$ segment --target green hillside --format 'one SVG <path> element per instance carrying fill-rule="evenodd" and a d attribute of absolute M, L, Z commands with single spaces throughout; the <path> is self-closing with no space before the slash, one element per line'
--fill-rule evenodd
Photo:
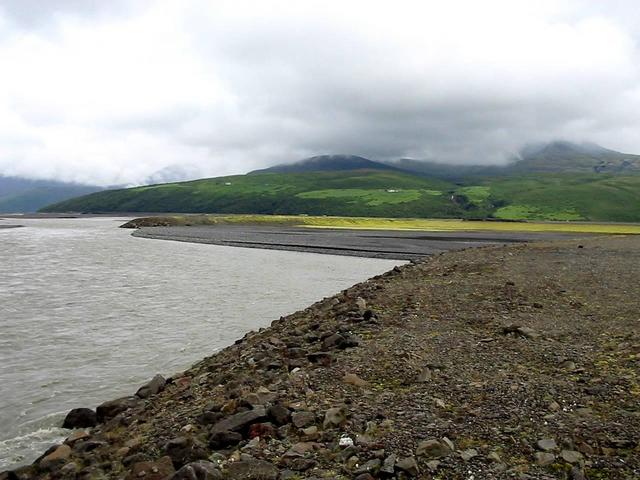
<path fill-rule="evenodd" d="M 294 214 L 387 217 L 450 218 L 492 218 L 522 220 L 579 220 L 640 222 L 640 176 L 597 174 L 546 174 L 472 178 L 457 183 L 391 170 L 352 170 L 339 172 L 269 173 L 223 177 L 99 192 L 58 203 L 41 210 L 47 212 L 149 212 Z"/>

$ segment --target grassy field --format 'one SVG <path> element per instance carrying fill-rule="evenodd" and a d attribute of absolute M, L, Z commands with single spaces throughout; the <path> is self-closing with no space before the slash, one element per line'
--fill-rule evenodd
<path fill-rule="evenodd" d="M 557 221 L 640 222 L 640 175 L 630 176 L 599 174 L 549 174 L 469 178 L 455 183 L 397 171 L 379 170 L 352 170 L 339 172 L 273 173 L 233 176 L 99 192 L 46 207 L 44 212 L 166 212 L 231 214 L 310 215 L 399 218 L 440 218 Z"/>
<path fill-rule="evenodd" d="M 434 232 L 469 231 L 538 232 L 594 233 L 607 234 L 640 234 L 640 225 L 581 222 L 512 222 L 490 221 L 471 221 L 448 219 L 412 219 L 357 217 L 270 215 L 173 215 L 164 217 L 151 217 L 142 220 L 138 219 L 131 222 L 138 225 L 162 224 L 175 226 L 186 225 L 245 224 L 281 225 L 314 228 L 334 228 L 380 230 L 431 231 Z"/>

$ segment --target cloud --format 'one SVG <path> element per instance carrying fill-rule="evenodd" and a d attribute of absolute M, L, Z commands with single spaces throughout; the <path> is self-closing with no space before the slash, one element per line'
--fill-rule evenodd
<path fill-rule="evenodd" d="M 527 143 L 561 138 L 592 141 L 625 151 L 640 152 L 640 77 L 638 57 L 638 15 L 633 2 L 611 2 L 606 10 L 600 2 L 451 1 L 447 2 L 340 2 L 236 1 L 73 2 L 47 2 L 40 11 L 32 2 L 10 2 L 0 18 L 0 62 L 10 67 L 0 80 L 0 173 L 47 177 L 104 184 L 139 182 L 168 166 L 187 165 L 205 175 L 240 173 L 263 166 L 322 153 L 353 153 L 380 160 L 403 157 L 429 158 L 456 163 L 500 163 Z"/>

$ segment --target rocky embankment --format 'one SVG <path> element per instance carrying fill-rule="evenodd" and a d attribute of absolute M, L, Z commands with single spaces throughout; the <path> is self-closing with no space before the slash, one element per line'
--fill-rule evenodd
<path fill-rule="evenodd" d="M 78 427 L 62 445 L 54 446 L 32 465 L 0 475 L 2 479 L 55 478 L 184 479 L 431 479 L 640 479 L 640 312 L 640 237 L 600 238 L 585 240 L 482 248 L 448 253 L 398 268 L 272 323 L 272 327 L 248 334 L 231 346 L 171 378 L 156 377 L 132 396 L 68 414 L 67 427 Z"/>

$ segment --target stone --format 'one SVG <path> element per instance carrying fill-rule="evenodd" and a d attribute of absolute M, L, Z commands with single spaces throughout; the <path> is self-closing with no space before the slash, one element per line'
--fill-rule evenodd
<path fill-rule="evenodd" d="M 355 374 L 351 373 L 348 373 L 343 376 L 343 382 L 349 384 L 359 387 L 364 387 L 368 385 L 368 382 L 362 379 Z"/>
<path fill-rule="evenodd" d="M 361 474 L 356 476 L 354 480 L 375 480 L 375 477 L 368 473 L 363 473 Z"/>
<path fill-rule="evenodd" d="M 469 449 L 465 450 L 459 452 L 461 457 L 464 461 L 468 461 L 477 456 L 478 456 L 478 452 L 477 450 L 472 448 L 473 449 Z"/>
<path fill-rule="evenodd" d="M 317 461 L 309 458 L 296 458 L 290 461 L 288 465 L 291 470 L 298 471 L 305 471 L 315 467 L 318 463 Z"/>
<path fill-rule="evenodd" d="M 342 407 L 335 407 L 329 409 L 326 411 L 323 423 L 323 428 L 327 429 L 328 428 L 340 427 L 342 425 L 346 422 L 346 410 Z"/>
<path fill-rule="evenodd" d="M 354 475 L 359 475 L 364 473 L 368 473 L 375 476 L 379 471 L 382 463 L 380 459 L 372 459 L 357 467 L 354 472 L 353 471 Z"/>
<path fill-rule="evenodd" d="M 209 438 L 209 445 L 211 449 L 218 450 L 223 449 L 232 446 L 236 445 L 241 442 L 243 438 L 241 434 L 236 432 L 228 431 L 222 431 L 212 434 Z"/>
<path fill-rule="evenodd" d="M 431 472 L 435 472 L 437 471 L 439 467 L 441 462 L 438 460 L 432 460 L 426 463 L 428 468 Z"/>
<path fill-rule="evenodd" d="M 266 461 L 258 460 L 252 460 L 244 461 L 245 460 L 236 462 L 230 464 L 223 473 L 226 480 L 277 480 L 280 472 L 276 466 Z"/>
<path fill-rule="evenodd" d="M 298 411 L 291 414 L 291 420 L 294 426 L 298 428 L 303 428 L 313 424 L 316 420 L 314 412 L 304 411 Z"/>
<path fill-rule="evenodd" d="M 573 450 L 562 450 L 560 455 L 567 463 L 574 464 L 580 463 L 583 459 L 583 457 L 581 453 Z"/>
<path fill-rule="evenodd" d="M 432 372 L 430 368 L 426 367 L 421 370 L 421 372 L 417 375 L 416 379 L 416 383 L 425 383 L 431 380 L 432 378 Z"/>
<path fill-rule="evenodd" d="M 555 462 L 555 455 L 551 453 L 547 452 L 536 452 L 535 457 L 537 465 L 542 466 L 547 466 Z"/>
<path fill-rule="evenodd" d="M 390 455 L 384 459 L 380 472 L 385 474 L 392 475 L 393 475 L 395 470 L 395 466 L 397 458 L 395 454 Z"/>
<path fill-rule="evenodd" d="M 103 423 L 108 420 L 125 411 L 136 406 L 140 400 L 138 397 L 123 397 L 117 399 L 105 402 L 97 407 L 96 411 L 98 423 Z"/>
<path fill-rule="evenodd" d="M 175 466 L 182 466 L 191 462 L 199 460 L 206 459 L 208 455 L 206 449 L 191 437 L 177 437 L 170 440 L 165 444 L 164 448 L 166 455 L 170 457 Z"/>
<path fill-rule="evenodd" d="M 339 345 L 346 340 L 341 334 L 335 333 L 325 338 L 322 342 L 322 348 L 326 350 L 333 348 L 338 348 L 338 344 Z"/>
<path fill-rule="evenodd" d="M 548 439 L 542 439 L 537 442 L 537 446 L 540 450 L 545 451 L 552 451 L 556 449 L 557 449 L 557 445 L 554 439 L 550 438 L 546 438 Z"/>
<path fill-rule="evenodd" d="M 71 410 L 66 416 L 63 422 L 62 428 L 71 429 L 93 427 L 97 425 L 97 415 L 94 410 L 87 408 L 77 408 Z"/>
<path fill-rule="evenodd" d="M 396 468 L 404 472 L 410 476 L 417 476 L 419 473 L 419 469 L 415 457 L 411 456 L 412 457 L 406 457 L 399 460 L 395 464 Z"/>
<path fill-rule="evenodd" d="M 435 439 L 431 439 L 419 443 L 416 451 L 416 455 L 425 457 L 430 458 L 438 458 L 447 456 L 451 454 L 452 450 L 446 443 L 439 441 Z"/>
<path fill-rule="evenodd" d="M 255 409 L 243 412 L 237 413 L 226 418 L 217 423 L 212 427 L 211 431 L 212 435 L 218 432 L 233 431 L 239 431 L 252 424 L 267 419 L 267 413 L 265 407 L 257 407 Z"/>
<path fill-rule="evenodd" d="M 129 474 L 127 475 L 126 480 L 138 480 L 142 477 L 146 480 L 163 480 L 173 475 L 175 471 L 172 461 L 169 456 L 165 456 L 155 461 L 146 461 L 134 463 Z"/>
<path fill-rule="evenodd" d="M 202 461 L 193 462 L 183 466 L 169 479 L 171 480 L 222 480 L 223 478 L 222 474 L 215 464 L 208 461 L 200 460 Z"/>
<path fill-rule="evenodd" d="M 367 302 L 361 297 L 357 297 L 355 302 L 358 309 L 360 313 L 364 313 L 367 308 Z"/>
<path fill-rule="evenodd" d="M 331 353 L 323 351 L 318 352 L 314 352 L 307 354 L 307 358 L 311 363 L 315 363 L 324 366 L 330 366 L 333 361 L 333 356 Z"/>
<path fill-rule="evenodd" d="M 580 467 L 574 466 L 571 471 L 571 480 L 586 480 L 586 477 L 584 473 Z"/>
<path fill-rule="evenodd" d="M 74 432 L 63 442 L 66 444 L 73 446 L 73 444 L 81 440 L 85 440 L 89 438 L 90 438 L 90 436 L 87 432 L 83 430 L 79 430 L 79 431 Z"/>
<path fill-rule="evenodd" d="M 291 413 L 288 408 L 281 404 L 277 404 L 272 406 L 267 410 L 267 414 L 270 419 L 277 425 L 281 426 L 287 424 L 291 419 Z"/>
<path fill-rule="evenodd" d="M 39 463 L 39 466 L 45 470 L 54 468 L 54 467 L 63 465 L 69 458 L 71 454 L 72 450 L 70 446 L 64 444 L 59 446 L 42 458 Z"/>
<path fill-rule="evenodd" d="M 151 381 L 139 388 L 135 395 L 140 398 L 145 399 L 160 392 L 164 388 L 166 381 L 163 376 L 158 374 L 153 377 Z"/>
<path fill-rule="evenodd" d="M 277 434 L 276 430 L 273 424 L 268 422 L 264 423 L 257 423 L 253 424 L 249 427 L 248 438 L 252 439 L 257 437 L 262 438 L 276 438 Z"/>
<path fill-rule="evenodd" d="M 319 438 L 319 431 L 317 426 L 314 425 L 303 429 L 303 433 L 307 439 L 315 440 Z"/>

